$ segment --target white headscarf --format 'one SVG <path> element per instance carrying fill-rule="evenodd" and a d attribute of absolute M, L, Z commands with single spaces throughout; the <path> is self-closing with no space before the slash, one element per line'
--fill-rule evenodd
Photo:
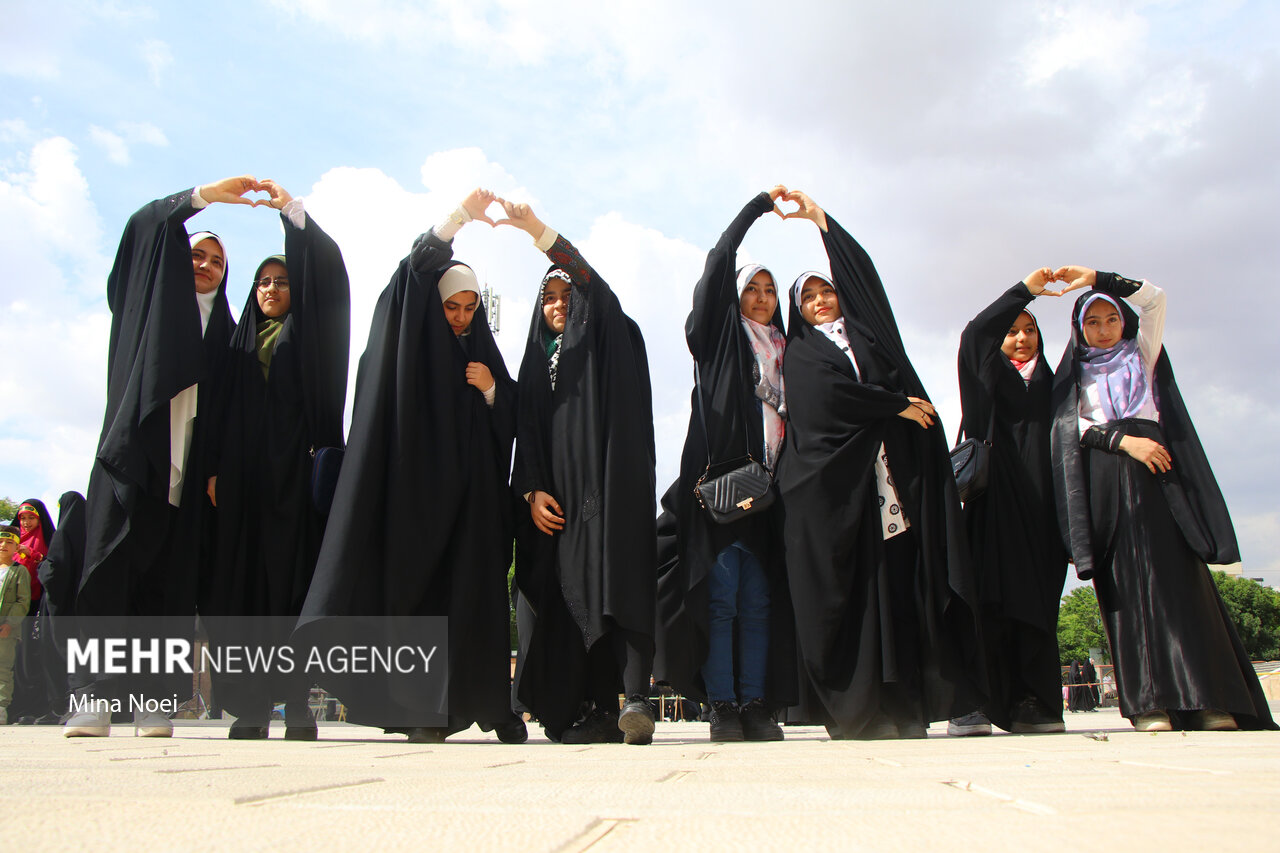
<path fill-rule="evenodd" d="M 786 342 L 785 337 L 772 323 L 762 324 L 740 313 L 740 318 L 755 359 L 753 373 L 755 397 L 762 401 L 763 429 L 765 440 L 765 465 L 773 471 L 785 434 L 785 386 L 782 374 L 782 368 Z M 765 266 L 754 264 L 739 269 L 736 278 L 739 301 L 746 286 L 756 274 L 763 271 L 773 279 L 772 273 Z"/>

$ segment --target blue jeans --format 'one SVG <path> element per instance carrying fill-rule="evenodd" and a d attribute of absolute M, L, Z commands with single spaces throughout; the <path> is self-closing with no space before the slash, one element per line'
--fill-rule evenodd
<path fill-rule="evenodd" d="M 742 704 L 763 697 L 766 679 L 769 624 L 770 588 L 761 563 L 743 543 L 735 542 L 720 552 L 709 576 L 709 651 L 702 672 L 709 701 L 734 701 L 740 698 Z M 737 688 L 735 692 L 734 643 L 734 619 L 737 623 Z"/>

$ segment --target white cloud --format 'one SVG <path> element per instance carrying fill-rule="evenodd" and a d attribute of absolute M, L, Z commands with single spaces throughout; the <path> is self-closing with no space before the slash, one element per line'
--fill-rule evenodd
<path fill-rule="evenodd" d="M 162 85 L 166 71 L 173 65 L 174 57 L 172 50 L 166 42 L 156 39 L 148 39 L 141 45 L 140 52 L 146 65 L 153 84 L 158 87 Z"/>
<path fill-rule="evenodd" d="M 5 257 L 6 273 L 0 294 L 7 348 L 20 356 L 20 368 L 0 374 L 0 397 L 8 401 L 0 413 L 0 457 L 6 461 L 0 474 L 0 495 L 35 494 L 54 499 L 68 485 L 83 491 L 100 427 L 105 396 L 104 367 L 109 321 L 101 293 L 110 259 L 100 252 L 101 227 L 86 182 L 77 165 L 74 145 L 62 137 L 39 141 L 25 157 L 22 171 L 0 170 L 0 256 Z"/>
<path fill-rule="evenodd" d="M 89 131 L 90 139 L 103 150 L 108 160 L 118 165 L 128 165 L 130 161 L 130 155 L 128 147 L 123 138 L 118 134 L 95 125 L 92 125 Z"/>
<path fill-rule="evenodd" d="M 1044 83 L 1063 72 L 1084 69 L 1103 77 L 1114 77 L 1131 69 L 1148 31 L 1148 21 L 1135 10 L 1119 8 L 1113 2 L 1089 2 L 1085 3 L 1049 3 L 1040 12 L 1044 32 L 1029 45 L 1024 57 L 1027 82 L 1034 85 Z"/>
<path fill-rule="evenodd" d="M 441 0 L 427 5 L 400 0 L 372 0 L 359 4 L 346 3 L 341 0 L 272 0 L 272 5 L 290 14 L 307 18 L 346 37 L 375 44 L 391 42 L 420 47 L 425 44 L 458 46 L 487 55 L 490 61 L 499 64 L 529 64 L 545 58 L 551 40 L 536 21 L 552 19 L 544 7 L 519 0 L 472 0 Z"/>
<path fill-rule="evenodd" d="M 131 145 L 142 144 L 158 147 L 167 147 L 169 143 L 164 133 L 156 126 L 147 122 L 118 122 L 116 126 L 119 133 L 94 125 L 89 128 L 90 139 L 103 150 L 109 161 L 117 165 L 126 166 L 131 162 Z"/>

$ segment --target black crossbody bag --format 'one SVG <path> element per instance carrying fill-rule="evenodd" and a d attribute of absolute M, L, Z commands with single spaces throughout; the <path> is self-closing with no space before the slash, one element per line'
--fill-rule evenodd
<path fill-rule="evenodd" d="M 701 390 L 700 377 L 695 364 L 695 380 L 698 393 L 698 416 L 701 423 L 708 455 L 707 466 L 695 485 L 694 492 L 699 503 L 717 524 L 730 524 L 749 515 L 763 511 L 773 504 L 776 494 L 773 484 L 773 474 L 750 454 L 722 463 L 713 463 L 704 414 L 705 403 Z M 712 475 L 713 468 L 724 473 Z M 749 434 L 746 446 L 750 447 Z"/>
<path fill-rule="evenodd" d="M 991 418 L 986 439 L 967 438 L 961 441 L 960 437 L 963 433 L 963 417 L 961 427 L 957 434 L 957 443 L 950 453 L 951 463 L 961 503 L 966 503 L 982 495 L 988 487 L 990 474 L 990 457 L 992 445 L 990 438 L 994 429 L 995 411 L 995 402 L 993 398 Z"/>

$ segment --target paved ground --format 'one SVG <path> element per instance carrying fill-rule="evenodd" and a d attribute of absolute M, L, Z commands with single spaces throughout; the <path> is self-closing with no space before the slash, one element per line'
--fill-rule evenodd
<path fill-rule="evenodd" d="M 0 830 L 5 850 L 358 850 L 651 851 L 664 850 L 1081 850 L 1274 850 L 1280 847 L 1280 733 L 1137 733 L 1113 710 L 1067 716 L 1068 734 L 952 739 L 938 723 L 925 741 L 830 742 L 821 728 L 789 727 L 785 743 L 711 745 L 705 724 L 661 723 L 652 747 L 554 745 L 535 735 L 527 745 L 507 746 L 473 729 L 443 745 L 419 746 L 371 730 L 340 724 L 322 725 L 319 743 L 283 742 L 281 727 L 268 742 L 227 741 L 223 725 L 183 724 L 171 740 L 133 738 L 131 727 L 116 726 L 110 739 L 64 739 L 56 727 L 0 727 L 0 789 L 6 792 Z"/>

